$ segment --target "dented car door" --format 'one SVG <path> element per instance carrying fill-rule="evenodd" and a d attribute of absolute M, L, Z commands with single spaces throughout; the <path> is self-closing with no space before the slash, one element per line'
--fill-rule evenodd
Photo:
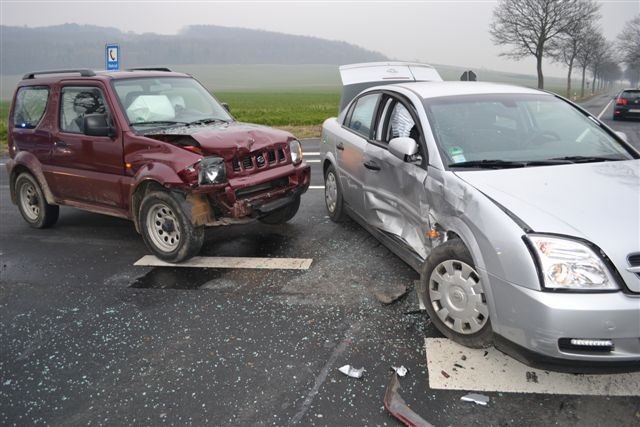
<path fill-rule="evenodd" d="M 376 130 L 376 137 L 367 144 L 364 156 L 365 179 L 364 210 L 368 223 L 399 240 L 421 258 L 426 258 L 430 245 L 427 233 L 429 231 L 427 193 L 425 189 L 425 182 L 427 178 L 425 148 L 419 123 L 410 112 L 411 106 L 394 97 L 388 97 L 380 103 L 381 119 Z M 414 139 L 418 147 L 418 153 L 410 158 L 401 159 L 389 151 L 388 146 L 391 139 L 399 137 L 408 137 Z"/>

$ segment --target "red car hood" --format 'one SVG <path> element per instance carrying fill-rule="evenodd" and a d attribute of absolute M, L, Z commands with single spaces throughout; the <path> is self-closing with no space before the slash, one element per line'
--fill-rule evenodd
<path fill-rule="evenodd" d="M 213 125 L 201 126 L 190 126 L 170 128 L 158 133 L 145 136 L 183 145 L 188 145 L 183 138 L 189 137 L 196 141 L 205 154 L 216 155 L 229 160 L 237 156 L 242 156 L 278 144 L 286 144 L 295 137 L 288 132 L 259 125 L 237 122 L 231 122 Z"/>

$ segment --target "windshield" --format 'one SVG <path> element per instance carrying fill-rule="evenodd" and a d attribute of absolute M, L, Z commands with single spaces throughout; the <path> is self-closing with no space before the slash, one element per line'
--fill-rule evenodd
<path fill-rule="evenodd" d="M 229 114 L 205 88 L 192 78 L 172 77 L 162 78 L 154 77 L 152 78 L 128 79 L 118 80 L 114 82 L 113 86 L 130 124 L 136 129 L 142 129 L 153 127 L 192 124 L 200 122 L 218 121 L 229 121 L 233 119 Z"/>
<path fill-rule="evenodd" d="M 474 166 L 495 168 L 561 164 L 588 161 L 625 160 L 634 158 L 631 152 L 593 121 L 569 104 L 550 95 L 501 94 L 497 95 L 479 95 L 429 99 L 425 100 L 425 108 L 429 117 L 433 133 L 447 164 L 452 167 Z"/>

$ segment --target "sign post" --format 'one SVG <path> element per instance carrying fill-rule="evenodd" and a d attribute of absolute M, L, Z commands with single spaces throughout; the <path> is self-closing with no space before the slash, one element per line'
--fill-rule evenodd
<path fill-rule="evenodd" d="M 105 47 L 105 58 L 106 64 L 105 68 L 109 71 L 115 71 L 120 69 L 120 50 L 118 44 L 107 44 Z"/>

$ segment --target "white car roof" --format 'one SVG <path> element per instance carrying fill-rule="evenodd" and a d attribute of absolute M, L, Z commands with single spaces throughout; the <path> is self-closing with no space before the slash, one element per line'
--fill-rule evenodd
<path fill-rule="evenodd" d="M 534 94 L 543 95 L 547 93 L 537 90 L 523 87 L 497 83 L 477 82 L 449 81 L 441 82 L 416 82 L 400 83 L 388 86 L 383 86 L 378 88 L 389 89 L 390 86 L 396 86 L 405 88 L 414 92 L 423 99 L 434 98 L 448 96 L 484 94 Z"/>

